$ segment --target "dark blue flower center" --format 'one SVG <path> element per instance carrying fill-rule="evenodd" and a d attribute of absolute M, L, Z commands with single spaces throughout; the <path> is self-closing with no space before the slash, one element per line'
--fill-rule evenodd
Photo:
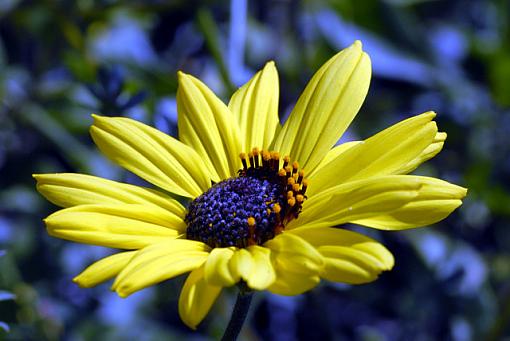
<path fill-rule="evenodd" d="M 274 237 L 274 230 L 278 223 L 276 214 L 273 210 L 275 202 L 282 206 L 284 199 L 281 186 L 265 179 L 259 179 L 247 176 L 227 179 L 213 186 L 206 192 L 197 198 L 190 204 L 188 213 L 186 217 L 188 225 L 187 230 L 187 238 L 201 241 L 213 247 L 223 247 L 230 246 L 245 247 L 253 242 L 260 244 Z"/>
<path fill-rule="evenodd" d="M 305 198 L 306 180 L 303 181 L 303 172 L 297 172 L 297 162 L 292 167 L 288 166 L 289 161 L 286 157 L 283 163 L 284 167 L 279 170 L 280 162 L 278 154 L 266 152 L 259 153 L 256 149 L 248 154 L 249 158 L 242 154 L 243 168 L 239 172 L 239 177 L 230 178 L 213 185 L 210 189 L 198 197 L 190 203 L 185 218 L 187 225 L 186 238 L 203 242 L 212 247 L 224 247 L 235 246 L 241 248 L 256 244 L 260 245 L 273 238 L 284 230 L 284 225 L 290 220 L 297 217 Z"/>

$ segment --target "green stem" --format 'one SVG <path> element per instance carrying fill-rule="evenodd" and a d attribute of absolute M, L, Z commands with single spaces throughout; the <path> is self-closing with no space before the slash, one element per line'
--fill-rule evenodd
<path fill-rule="evenodd" d="M 237 338 L 241 330 L 247 315 L 253 295 L 253 291 L 251 291 L 244 285 L 239 285 L 239 291 L 230 321 L 229 322 L 223 336 L 221 340 L 224 341 L 235 341 Z"/>
<path fill-rule="evenodd" d="M 220 46 L 220 31 L 210 11 L 202 7 L 197 14 L 197 19 L 198 27 L 204 36 L 205 42 L 213 58 L 217 64 L 222 79 L 228 93 L 232 94 L 236 89 L 231 80 L 228 69 L 225 63 Z"/>

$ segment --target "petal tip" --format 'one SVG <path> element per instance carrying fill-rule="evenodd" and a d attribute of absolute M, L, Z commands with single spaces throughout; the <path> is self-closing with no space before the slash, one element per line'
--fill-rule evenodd
<path fill-rule="evenodd" d="M 177 76 L 179 83 L 180 83 L 185 80 L 191 77 L 192 76 L 180 70 L 178 71 L 177 72 Z"/>
<path fill-rule="evenodd" d="M 264 67 L 265 68 L 276 68 L 276 65 L 274 60 L 271 60 L 267 62 L 266 63 Z"/>
<path fill-rule="evenodd" d="M 125 292 L 120 291 L 116 291 L 119 297 L 123 298 L 127 298 L 130 294 Z"/>
<path fill-rule="evenodd" d="M 438 114 L 434 111 L 428 111 L 423 114 L 428 116 L 432 119 L 436 117 L 437 115 Z"/>
<path fill-rule="evenodd" d="M 93 124 L 91 125 L 89 130 L 92 130 L 92 128 L 99 126 L 102 124 L 104 124 L 109 120 L 113 119 L 113 117 L 109 117 L 95 114 L 91 114 L 91 115 L 93 119 Z"/>
<path fill-rule="evenodd" d="M 272 60 L 271 60 L 267 62 L 262 70 L 261 75 L 262 73 L 262 77 L 269 77 L 272 79 L 271 82 L 278 82 L 278 73 L 275 62 Z"/>
<path fill-rule="evenodd" d="M 72 282 L 76 283 L 80 288 L 88 288 L 91 286 L 87 286 L 83 281 L 80 275 L 77 276 L 72 279 Z"/>
<path fill-rule="evenodd" d="M 91 116 L 93 118 L 94 122 L 98 121 L 104 118 L 105 117 L 94 113 L 92 113 Z"/>
<path fill-rule="evenodd" d="M 392 270 L 395 264 L 395 259 L 392 253 L 388 251 L 388 254 L 387 259 L 385 259 L 384 265 L 386 266 L 385 271 L 389 271 Z"/>
<path fill-rule="evenodd" d="M 460 200 L 461 199 L 462 199 L 466 197 L 468 192 L 468 188 L 461 187 L 462 189 L 460 194 L 461 194 Z"/>
<path fill-rule="evenodd" d="M 125 298 L 132 294 L 134 292 L 130 292 L 128 288 L 130 287 L 128 286 L 122 285 L 116 281 L 112 284 L 111 289 L 111 290 L 116 292 L 119 297 L 124 298 Z"/>
<path fill-rule="evenodd" d="M 442 142 L 446 141 L 447 137 L 447 133 L 445 132 L 439 132 L 436 134 L 435 141 L 436 142 Z"/>
<path fill-rule="evenodd" d="M 96 144 L 97 146 L 96 137 L 96 133 L 97 135 L 100 130 L 101 132 L 101 128 L 98 127 L 99 120 L 97 121 L 95 121 L 93 125 L 90 126 L 89 130 L 90 136 L 91 134 L 92 139 Z"/>
<path fill-rule="evenodd" d="M 190 328 L 191 329 L 195 331 L 196 330 L 198 325 L 197 323 L 193 323 L 190 321 L 185 320 L 181 317 L 182 320 L 184 324 Z"/>
<path fill-rule="evenodd" d="M 353 44 L 350 46 L 352 46 L 360 50 L 362 50 L 363 45 L 361 41 L 362 40 L 355 40 Z"/>

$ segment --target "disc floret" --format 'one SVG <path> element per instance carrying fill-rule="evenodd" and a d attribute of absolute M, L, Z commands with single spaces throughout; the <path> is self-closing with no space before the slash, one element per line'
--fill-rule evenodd
<path fill-rule="evenodd" d="M 287 223 L 298 216 L 301 211 L 303 202 L 306 198 L 307 181 L 304 177 L 304 172 L 299 170 L 299 165 L 296 161 L 291 164 L 288 155 L 281 159 L 278 152 L 263 150 L 254 147 L 250 152 L 240 154 L 242 166 L 237 177 L 227 179 L 213 185 L 209 190 L 198 197 L 190 203 L 185 220 L 187 224 L 186 238 L 201 241 L 212 247 L 225 247 L 234 246 L 242 248 L 251 245 L 260 245 L 283 232 Z"/>

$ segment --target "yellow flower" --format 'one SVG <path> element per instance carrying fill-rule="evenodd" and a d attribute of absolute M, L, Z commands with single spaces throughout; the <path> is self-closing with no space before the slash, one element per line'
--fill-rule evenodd
<path fill-rule="evenodd" d="M 125 250 L 94 263 L 73 280 L 83 287 L 91 287 L 115 277 L 112 288 L 123 298 L 141 289 L 190 271 L 180 296 L 179 311 L 184 322 L 193 329 L 204 318 L 222 289 L 242 282 L 253 290 L 265 290 L 284 295 L 297 295 L 315 287 L 321 279 L 354 284 L 372 282 L 382 271 L 392 269 L 394 262 L 392 254 L 376 241 L 357 233 L 336 227 L 341 224 L 352 223 L 384 230 L 406 229 L 431 224 L 443 219 L 460 205 L 467 190 L 438 179 L 407 174 L 442 150 L 446 133 L 438 132 L 432 111 L 400 122 L 365 140 L 335 145 L 359 110 L 368 90 L 371 73 L 370 60 L 359 41 L 326 62 L 310 81 L 284 125 L 280 125 L 278 117 L 279 77 L 272 61 L 235 93 L 227 106 L 199 80 L 179 72 L 178 109 L 179 140 L 131 119 L 94 116 L 91 135 L 100 150 L 113 161 L 159 188 L 149 189 L 82 174 L 36 174 L 38 191 L 50 201 L 64 208 L 45 219 L 49 235 L 69 240 Z M 185 206 L 175 199 L 175 195 L 189 199 Z"/>

